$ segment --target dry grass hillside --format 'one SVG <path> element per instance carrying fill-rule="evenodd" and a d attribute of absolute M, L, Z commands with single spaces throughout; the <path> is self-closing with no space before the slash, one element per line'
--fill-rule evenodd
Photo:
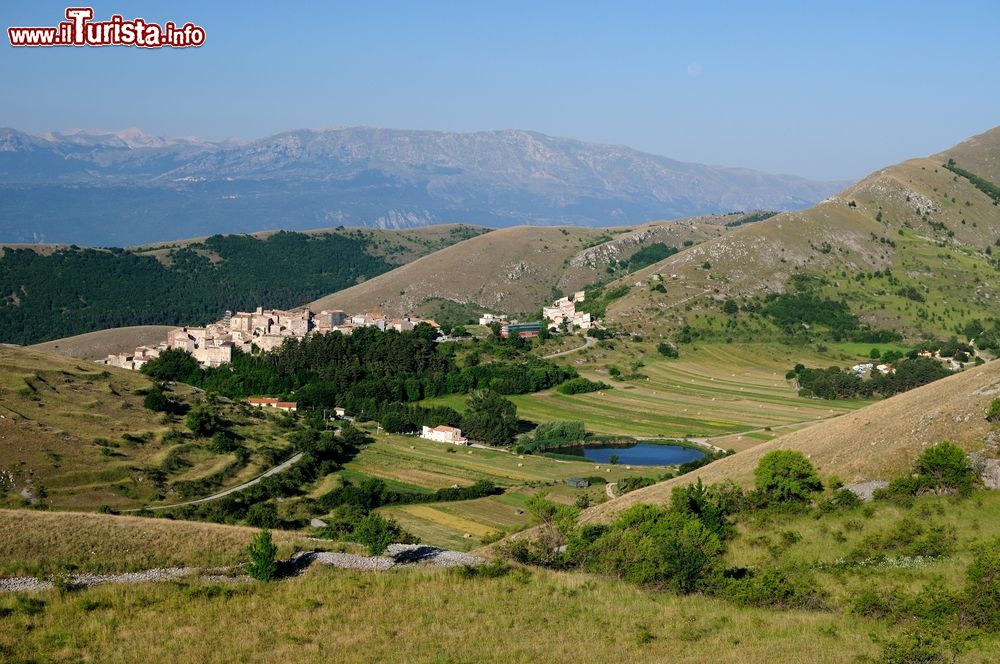
<path fill-rule="evenodd" d="M 692 473 L 633 492 L 590 509 L 585 513 L 588 519 L 605 520 L 633 504 L 663 502 L 669 499 L 672 489 L 699 479 L 708 484 L 729 480 L 747 486 L 753 483 L 753 471 L 762 455 L 774 449 L 798 450 L 807 455 L 823 476 L 837 476 L 847 483 L 869 480 L 889 479 L 906 471 L 925 447 L 946 440 L 971 450 L 981 446 L 991 428 L 984 416 L 989 403 L 1000 394 L 1000 361 L 994 361 L 846 414 L 774 439 L 713 463 Z"/>
<path fill-rule="evenodd" d="M 122 445 L 124 433 L 139 438 L 159 435 L 169 429 L 143 407 L 140 392 L 153 384 L 142 374 L 28 349 L 0 346 L 0 470 L 3 474 L 3 494 L 34 500 L 41 498 L 65 506 L 130 505 L 134 502 L 115 490 L 114 483 L 126 480 L 134 474 L 133 466 L 139 459 L 159 451 L 157 445 Z M 121 446 L 116 449 L 96 444 L 101 439 Z"/>
<path fill-rule="evenodd" d="M 991 249 L 1000 238 L 1000 209 L 987 194 L 942 166 L 949 156 L 973 173 L 993 174 L 1000 156 L 1000 132 L 998 128 L 937 156 L 911 160 L 874 173 L 835 196 L 805 211 L 784 213 L 690 248 L 620 281 L 633 287 L 632 292 L 609 306 L 608 319 L 636 331 L 659 332 L 689 321 L 697 315 L 718 312 L 718 300 L 728 297 L 739 300 L 762 293 L 783 291 L 790 277 L 801 272 L 823 276 L 829 296 L 845 297 L 866 323 L 912 333 L 923 331 L 939 334 L 950 332 L 956 322 L 986 315 L 1000 315 L 1000 277 L 992 264 Z M 888 268 L 899 282 L 889 287 L 877 278 L 860 282 L 857 274 L 880 272 Z M 924 296 L 926 306 L 899 296 L 897 286 L 912 286 Z M 648 287 L 662 280 L 667 292 L 661 294 Z"/>
<path fill-rule="evenodd" d="M 944 160 L 951 158 L 964 167 L 995 183 L 1000 182 L 1000 128 L 995 128 L 986 132 L 972 137 L 934 157 Z"/>
<path fill-rule="evenodd" d="M 697 243 L 723 235 L 731 229 L 725 225 L 746 217 L 738 214 L 655 222 L 632 228 L 599 229 L 572 227 L 517 227 L 498 230 L 453 245 L 356 286 L 319 299 L 310 305 L 314 309 L 337 308 L 349 311 L 377 310 L 390 315 L 421 312 L 430 301 L 449 301 L 468 311 L 487 310 L 512 314 L 535 312 L 554 298 L 554 292 L 566 293 L 609 279 L 609 266 L 630 256 L 643 247 L 656 243 L 680 247 L 685 242 Z"/>
<path fill-rule="evenodd" d="M 79 512 L 52 512 L 0 509 L 0 531 L 15 536 L 0 538 L 0 576 L 32 575 L 57 572 L 72 565 L 72 569 L 102 573 L 124 572 L 171 566 L 211 567 L 237 564 L 244 561 L 246 548 L 256 530 L 248 527 L 128 516 L 118 516 Z M 302 535 L 276 529 L 271 534 L 287 556 L 295 542 L 304 542 Z"/>
<path fill-rule="evenodd" d="M 165 340 L 167 332 L 175 326 L 153 325 L 145 325 L 110 329 L 73 336 L 33 345 L 29 348 L 44 352 L 56 353 L 62 355 L 89 360 L 103 359 L 110 354 L 132 350 L 141 345 L 155 345 Z"/>

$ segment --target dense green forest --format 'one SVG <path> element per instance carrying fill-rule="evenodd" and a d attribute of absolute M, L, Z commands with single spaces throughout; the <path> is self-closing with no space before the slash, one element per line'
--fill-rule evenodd
<path fill-rule="evenodd" d="M 798 381 L 801 395 L 829 399 L 845 399 L 870 398 L 876 395 L 887 397 L 921 386 L 948 376 L 952 373 L 940 363 L 930 358 L 916 357 L 902 359 L 894 364 L 895 372 L 886 375 L 874 370 L 867 381 L 850 370 L 837 367 L 822 368 L 808 368 L 798 364 L 787 376 Z"/>
<path fill-rule="evenodd" d="M 499 394 L 523 394 L 552 387 L 577 376 L 575 371 L 525 353 L 507 341 L 474 342 L 497 358 L 506 350 L 506 358 L 481 361 L 479 349 L 458 360 L 455 344 L 435 343 L 436 330 L 423 323 L 411 332 L 380 331 L 376 328 L 361 328 L 346 336 L 338 332 L 287 340 L 283 346 L 268 353 L 249 354 L 237 353 L 230 364 L 203 370 L 191 356 L 181 351 L 168 351 L 141 369 L 155 379 L 181 381 L 236 399 L 254 395 L 281 396 L 296 400 L 304 409 L 342 406 L 365 419 L 402 418 L 407 425 L 449 422 L 455 415 L 447 409 L 386 408 L 391 404 L 405 405 L 431 397 L 487 389 Z"/>
<path fill-rule="evenodd" d="M 201 242 L 164 250 L 165 259 L 131 250 L 64 248 L 46 256 L 31 249 L 4 248 L 0 260 L 0 342 L 29 344 L 107 328 L 149 324 L 203 324 L 221 318 L 226 310 L 245 310 L 260 306 L 283 308 L 298 306 L 394 268 L 408 260 L 480 233 L 473 227 L 456 227 L 449 235 L 433 240 L 411 236 L 395 238 L 360 230 L 313 234 L 282 232 L 263 238 L 246 235 L 213 236 Z"/>

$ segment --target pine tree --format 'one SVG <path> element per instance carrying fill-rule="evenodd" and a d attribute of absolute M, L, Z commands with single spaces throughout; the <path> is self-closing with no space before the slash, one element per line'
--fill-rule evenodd
<path fill-rule="evenodd" d="M 270 531 L 262 528 L 254 537 L 248 548 L 250 560 L 248 571 L 251 577 L 261 581 L 269 581 L 273 579 L 277 571 L 276 553 L 277 548 L 272 539 Z"/>

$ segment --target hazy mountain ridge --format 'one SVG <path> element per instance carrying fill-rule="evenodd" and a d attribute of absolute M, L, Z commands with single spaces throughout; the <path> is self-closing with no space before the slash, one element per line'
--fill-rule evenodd
<path fill-rule="evenodd" d="M 751 170 L 685 163 L 619 146 L 600 145 L 517 130 L 457 133 L 359 128 L 291 131 L 241 145 L 152 137 L 133 129 L 118 133 L 75 130 L 38 137 L 10 129 L 0 130 L 0 220 L 0 242 L 75 242 L 81 244 L 128 244 L 223 232 L 243 232 L 276 227 L 299 229 L 335 224 L 394 228 L 452 222 L 497 226 L 574 224 L 588 226 L 628 225 L 655 219 L 754 209 L 800 209 L 831 195 L 844 184 L 816 182 L 794 176 L 766 174 Z"/>

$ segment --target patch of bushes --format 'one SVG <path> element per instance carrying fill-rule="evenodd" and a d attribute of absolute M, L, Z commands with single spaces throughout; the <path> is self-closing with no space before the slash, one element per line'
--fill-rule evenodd
<path fill-rule="evenodd" d="M 657 352 L 662 356 L 671 359 L 675 359 L 679 357 L 679 353 L 675 345 L 668 342 L 662 342 L 657 345 Z"/>
<path fill-rule="evenodd" d="M 788 450 L 775 450 L 764 455 L 760 460 L 754 472 L 756 493 L 764 504 L 770 505 L 795 503 L 806 504 L 812 500 L 813 495 L 823 489 L 822 483 L 810 461 L 800 452 Z"/>
<path fill-rule="evenodd" d="M 592 381 L 586 378 L 581 377 L 567 380 L 555 389 L 562 394 L 569 395 L 592 392 L 611 389 L 611 386 L 605 383 L 596 381 Z"/>
<path fill-rule="evenodd" d="M 184 403 L 168 397 L 159 387 L 155 387 L 148 392 L 144 397 L 143 404 L 146 409 L 156 412 L 162 412 L 175 415 L 182 415 L 188 412 L 189 407 Z"/>
<path fill-rule="evenodd" d="M 902 518 L 889 532 L 869 534 L 849 552 L 845 561 L 855 564 L 872 560 L 885 559 L 890 556 L 937 558 L 949 555 L 955 551 L 957 540 L 954 528 L 946 525 L 922 522 L 909 518 Z"/>
<path fill-rule="evenodd" d="M 825 608 L 828 595 L 819 585 L 812 574 L 805 572 L 795 572 L 782 569 L 770 568 L 761 571 L 739 570 L 723 576 L 717 583 L 713 593 L 743 606 L 786 609 L 820 610 Z"/>
<path fill-rule="evenodd" d="M 692 592 L 703 586 L 704 581 L 720 571 L 721 559 L 724 549 L 720 538 L 695 515 L 646 505 L 637 505 L 624 512 L 609 528 L 586 547 L 584 569 L 618 577 L 637 584 L 673 589 L 682 593 Z"/>
<path fill-rule="evenodd" d="M 979 483 L 978 474 L 966 455 L 960 448 L 948 442 L 942 442 L 925 450 L 917 460 L 914 465 L 912 474 L 894 479 L 887 489 L 876 492 L 876 497 L 911 497 L 927 494 L 968 496 Z"/>

